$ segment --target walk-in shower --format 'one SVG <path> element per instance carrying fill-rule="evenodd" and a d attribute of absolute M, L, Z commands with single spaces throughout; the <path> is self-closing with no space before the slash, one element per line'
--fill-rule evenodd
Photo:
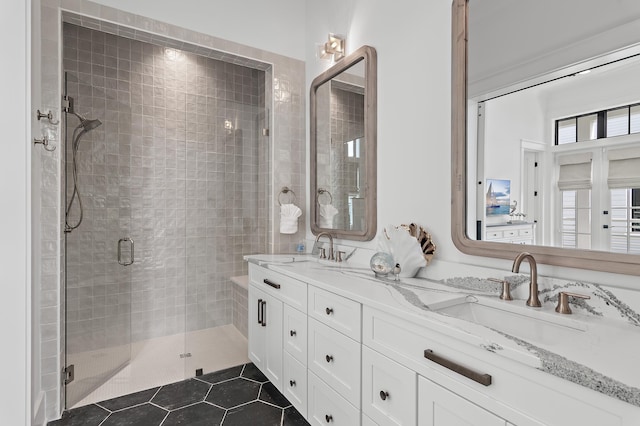
<path fill-rule="evenodd" d="M 66 408 L 70 408 L 194 376 L 200 368 L 204 373 L 247 362 L 246 338 L 233 324 L 233 289 L 230 278 L 247 274 L 243 254 L 266 251 L 268 215 L 267 200 L 270 150 L 267 123 L 265 72 L 234 58 L 234 64 L 213 58 L 202 48 L 203 56 L 150 43 L 151 36 L 144 42 L 65 23 L 63 29 L 64 96 L 75 101 L 66 115 L 65 187 L 66 227 L 65 240 L 65 325 L 66 367 L 75 376 L 66 386 Z M 132 246 L 135 239 L 135 263 Z"/>

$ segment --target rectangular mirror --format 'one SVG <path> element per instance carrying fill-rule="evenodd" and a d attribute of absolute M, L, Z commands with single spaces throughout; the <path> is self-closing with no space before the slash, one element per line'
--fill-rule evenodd
<path fill-rule="evenodd" d="M 530 251 L 540 263 L 639 275 L 640 271 L 640 86 L 636 83 L 640 64 L 640 4 L 636 1 L 622 0 L 614 8 L 604 2 L 592 0 L 544 0 L 533 2 L 506 0 L 455 0 L 453 4 L 453 102 L 452 119 L 453 191 L 452 232 L 454 243 L 465 253 L 512 259 L 517 251 Z"/>
<path fill-rule="evenodd" d="M 338 238 L 354 240 L 370 240 L 376 235 L 376 164 L 377 88 L 376 50 L 369 46 L 362 46 L 313 80 L 310 95 L 310 133 L 311 171 L 311 228 L 313 233 L 328 232 Z"/>

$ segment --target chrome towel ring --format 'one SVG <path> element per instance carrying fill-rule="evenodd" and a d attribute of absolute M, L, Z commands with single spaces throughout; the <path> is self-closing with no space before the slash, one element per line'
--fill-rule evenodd
<path fill-rule="evenodd" d="M 329 197 L 329 201 L 328 203 L 324 203 L 325 205 L 332 204 L 332 197 L 331 193 L 327 190 L 322 188 L 317 189 L 316 199 L 316 203 L 319 205 L 323 205 L 320 201 L 320 197 L 324 195 Z"/>
<path fill-rule="evenodd" d="M 283 187 L 278 195 L 278 202 L 281 207 L 282 205 L 281 196 L 286 195 L 284 196 L 288 195 L 289 196 L 289 200 L 288 204 L 294 204 L 296 200 L 296 196 L 294 191 L 287 187 Z"/>

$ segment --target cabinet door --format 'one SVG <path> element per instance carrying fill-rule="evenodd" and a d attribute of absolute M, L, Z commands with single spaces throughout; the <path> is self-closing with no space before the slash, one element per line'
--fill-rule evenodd
<path fill-rule="evenodd" d="M 307 361 L 307 315 L 284 303 L 284 315 L 283 319 L 284 325 L 284 350 L 290 354 L 306 367 Z"/>
<path fill-rule="evenodd" d="M 250 284 L 249 289 L 249 357 L 273 384 L 282 392 L 283 346 L 283 306 L 282 302 L 267 294 L 254 286 Z"/>
<path fill-rule="evenodd" d="M 506 426 L 505 420 L 500 418 L 476 405 L 440 386 L 429 380 L 419 376 L 418 380 L 419 384 L 418 395 L 418 425 L 423 426 Z"/>
<path fill-rule="evenodd" d="M 262 325 L 262 303 L 266 298 L 265 293 L 252 285 L 248 287 L 248 350 L 250 359 L 260 370 L 264 370 L 264 363 L 266 348 L 266 329 Z"/>
<path fill-rule="evenodd" d="M 284 352 L 283 393 L 284 395 L 293 405 L 303 417 L 307 418 L 307 368 L 286 351 Z"/>
<path fill-rule="evenodd" d="M 362 352 L 362 409 L 364 413 L 380 424 L 391 425 L 415 425 L 417 411 L 416 407 L 417 397 L 416 373 L 363 345 Z"/>
<path fill-rule="evenodd" d="M 325 426 L 329 425 L 342 426 L 360 426 L 360 411 L 337 393 L 321 379 L 316 376 L 313 372 L 308 371 L 308 415 L 307 419 L 310 424 L 316 426 Z"/>
<path fill-rule="evenodd" d="M 361 344 L 309 317 L 308 322 L 309 338 L 308 343 L 308 368 L 356 407 L 360 408 L 361 372 Z"/>

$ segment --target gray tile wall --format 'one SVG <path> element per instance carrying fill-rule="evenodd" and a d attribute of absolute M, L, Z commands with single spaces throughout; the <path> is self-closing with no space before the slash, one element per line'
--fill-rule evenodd
<path fill-rule="evenodd" d="M 349 196 L 357 198 L 360 193 L 357 184 L 355 176 L 360 172 L 363 183 L 366 178 L 364 174 L 365 170 L 364 163 L 365 156 L 364 129 L 364 94 L 358 92 L 358 88 L 344 83 L 335 83 L 331 85 L 330 107 L 331 113 L 331 149 L 330 156 L 331 170 L 331 190 L 334 206 L 338 212 L 334 218 L 334 228 L 359 230 L 363 229 L 363 224 L 358 222 L 358 215 L 354 219 L 354 223 L 350 225 L 349 204 Z M 360 148 L 359 157 L 349 157 L 346 142 L 354 140 L 361 137 L 362 141 Z M 357 209 L 357 203 L 353 207 Z"/>
<path fill-rule="evenodd" d="M 265 72 L 258 70 L 64 23 L 64 67 L 67 72 L 67 91 L 75 98 L 75 111 L 104 123 L 81 140 L 78 151 L 79 181 L 85 209 L 83 223 L 68 236 L 67 296 L 69 351 L 91 350 L 121 344 L 127 340 L 128 309 L 131 308 L 131 337 L 133 341 L 232 323 L 233 294 L 228 277 L 247 273 L 242 254 L 266 251 L 266 175 L 267 147 L 259 127 L 265 116 L 264 100 Z M 116 260 L 117 240 L 128 235 L 134 240 L 136 262 L 130 267 L 119 266 Z M 71 176 L 71 152 L 67 156 L 67 175 Z M 67 183 L 68 195 L 72 191 L 70 179 Z"/>
<path fill-rule="evenodd" d="M 233 297 L 234 301 L 233 306 L 233 324 L 242 335 L 248 338 L 248 293 L 247 289 L 237 284 L 233 284 Z"/>

